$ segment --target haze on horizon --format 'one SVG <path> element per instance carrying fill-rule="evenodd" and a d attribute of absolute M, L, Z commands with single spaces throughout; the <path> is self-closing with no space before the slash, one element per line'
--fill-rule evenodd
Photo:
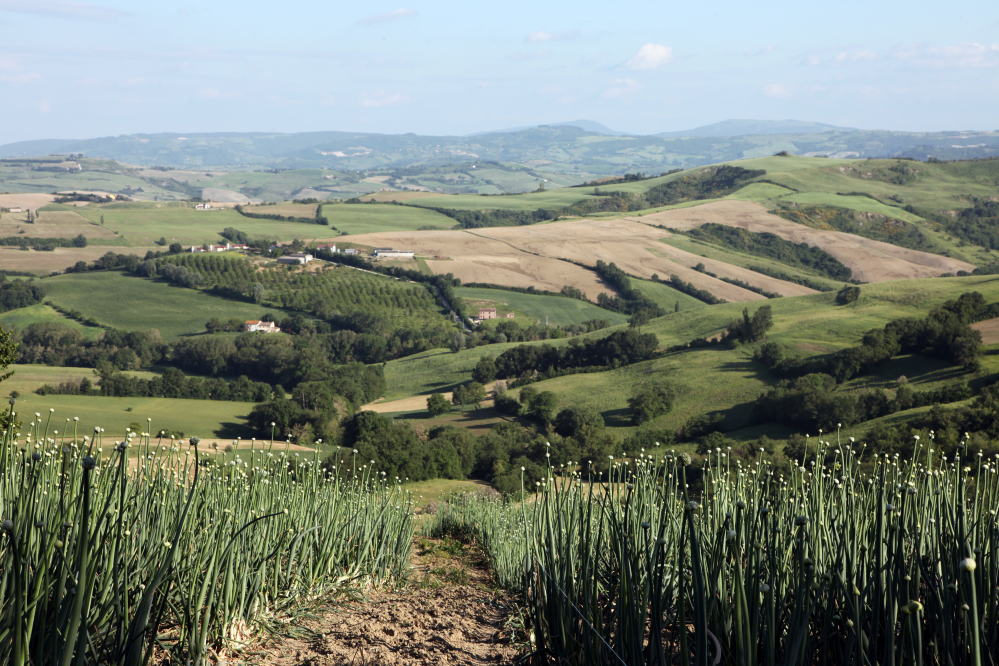
<path fill-rule="evenodd" d="M 65 0 L 0 0 L 0 92 L 4 101 L 0 143 L 49 138 L 71 139 L 135 133 L 244 131 L 291 132 L 329 130 L 454 135 L 587 117 L 621 131 L 644 134 L 685 129 L 729 118 L 798 119 L 852 127 L 918 131 L 999 129 L 995 111 L 999 92 L 999 4 L 968 0 L 947 4 L 848 1 L 812 6 L 782 0 L 766 3 L 665 4 L 627 0 L 609 6 L 513 1 L 494 6 L 441 0 L 398 0 L 390 5 L 220 0 L 210 3 L 104 0 L 94 3 Z"/>

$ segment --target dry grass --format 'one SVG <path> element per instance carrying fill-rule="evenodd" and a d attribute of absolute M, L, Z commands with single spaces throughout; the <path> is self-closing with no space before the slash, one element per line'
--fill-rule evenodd
<path fill-rule="evenodd" d="M 273 205 L 247 207 L 245 211 L 257 214 L 266 214 L 281 215 L 293 217 L 314 218 L 316 213 L 317 204 L 298 204 L 286 203 Z"/>
<path fill-rule="evenodd" d="M 61 271 L 79 261 L 91 262 L 110 251 L 128 254 L 134 254 L 140 257 L 144 257 L 148 250 L 162 250 L 162 248 L 144 247 L 111 247 L 89 246 L 85 248 L 57 248 L 52 251 L 46 251 L 22 250 L 10 248 L 0 248 L 0 264 L 5 270 L 33 272 L 43 276 L 53 271 Z"/>
<path fill-rule="evenodd" d="M 904 248 L 846 233 L 820 230 L 797 224 L 771 214 L 760 204 L 741 201 L 719 201 L 695 207 L 665 211 L 633 219 L 649 224 L 656 224 L 683 230 L 709 223 L 716 223 L 746 229 L 753 232 L 769 232 L 795 243 L 807 243 L 821 248 L 852 269 L 854 278 L 869 282 L 878 282 L 937 276 L 944 273 L 955 273 L 961 270 L 970 271 L 974 269 L 973 265 L 955 259 Z"/>
<path fill-rule="evenodd" d="M 72 238 L 82 233 L 92 242 L 104 239 L 112 239 L 117 237 L 111 230 L 94 224 L 75 211 L 42 211 L 35 222 L 31 224 L 27 223 L 27 213 L 5 213 L 0 216 L 0 237 L 18 236 L 22 230 L 24 236 L 36 238 Z"/>
<path fill-rule="evenodd" d="M 16 207 L 20 207 L 26 210 L 29 209 L 35 210 L 47 204 L 52 203 L 55 199 L 55 195 L 44 193 L 6 193 L 0 195 L 0 207 L 7 208 Z"/>
<path fill-rule="evenodd" d="M 995 318 L 975 323 L 971 325 L 972 329 L 980 331 L 982 338 L 982 342 L 987 345 L 999 343 L 999 318 Z"/>

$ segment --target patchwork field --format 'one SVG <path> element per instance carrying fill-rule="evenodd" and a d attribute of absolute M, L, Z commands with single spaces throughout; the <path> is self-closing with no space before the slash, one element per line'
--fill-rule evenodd
<path fill-rule="evenodd" d="M 56 322 L 68 327 L 77 331 L 86 339 L 93 340 L 101 333 L 102 329 L 94 327 L 85 326 L 72 319 L 65 317 L 48 305 L 38 304 L 10 311 L 0 314 L 0 325 L 6 329 L 15 327 L 23 329 L 34 323 L 43 323 Z"/>
<path fill-rule="evenodd" d="M 804 243 L 821 248 L 852 269 L 854 278 L 869 282 L 878 282 L 936 276 L 945 273 L 955 273 L 960 270 L 971 271 L 975 266 L 959 260 L 900 247 L 850 234 L 814 229 L 793 223 L 771 214 L 758 203 L 738 201 L 722 201 L 689 208 L 645 215 L 635 219 L 647 224 L 656 224 L 676 229 L 685 230 L 709 223 L 714 223 L 741 228 L 754 232 L 769 232 L 795 243 Z"/>
<path fill-rule="evenodd" d="M 323 206 L 323 213 L 337 230 L 353 235 L 392 231 L 414 231 L 424 226 L 433 226 L 448 229 L 456 224 L 454 220 L 437 212 L 408 206 L 369 204 L 364 205 L 350 204 L 335 204 Z M 344 239 L 353 242 L 362 242 L 352 239 Z"/>
<path fill-rule="evenodd" d="M 47 193 L 41 193 L 24 192 L 20 193 L 8 193 L 0 194 L 0 207 L 5 208 L 20 207 L 26 210 L 29 209 L 36 210 L 41 207 L 54 201 L 55 195 Z"/>
<path fill-rule="evenodd" d="M 815 293 L 807 287 L 779 280 L 736 266 L 704 258 L 659 242 L 669 233 L 646 224 L 620 220 L 583 220 L 522 227 L 501 227 L 454 231 L 370 234 L 352 237 L 351 241 L 371 246 L 385 246 L 411 249 L 426 257 L 447 257 L 446 261 L 429 259 L 426 264 L 436 273 L 452 273 L 466 282 L 485 282 L 518 287 L 534 286 L 556 292 L 565 284 L 580 288 L 593 301 L 601 291 L 609 291 L 592 272 L 560 259 L 567 259 L 593 266 L 598 259 L 615 263 L 628 273 L 648 279 L 656 275 L 665 280 L 673 274 L 728 301 L 737 302 L 764 299 L 761 295 L 694 270 L 695 264 L 705 263 L 708 270 L 722 276 L 738 279 L 770 291 L 790 296 Z"/>

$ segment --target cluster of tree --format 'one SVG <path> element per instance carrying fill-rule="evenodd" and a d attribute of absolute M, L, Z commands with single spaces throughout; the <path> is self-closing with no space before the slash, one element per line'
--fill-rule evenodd
<path fill-rule="evenodd" d="M 25 250 L 30 249 L 37 251 L 53 251 L 57 248 L 70 247 L 86 247 L 88 242 L 84 235 L 80 233 L 77 237 L 71 238 L 38 238 L 21 235 L 9 237 L 0 238 L 0 246 L 9 246 L 18 247 Z"/>
<path fill-rule="evenodd" d="M 765 175 L 766 170 L 750 170 L 740 167 L 724 165 L 702 170 L 655 187 L 646 194 L 646 198 L 659 200 L 662 205 L 671 205 L 687 201 L 723 197 L 743 187 L 749 180 Z"/>
<path fill-rule="evenodd" d="M 225 227 L 219 234 L 219 235 L 235 244 L 249 244 L 252 240 L 251 236 L 247 233 L 231 227 Z"/>
<path fill-rule="evenodd" d="M 93 368 L 109 367 L 121 370 L 132 370 L 163 361 L 170 347 L 162 341 L 157 331 L 131 332 L 105 328 L 95 340 L 86 340 L 79 331 L 59 322 L 35 322 L 22 329 L 12 328 L 11 333 L 12 340 L 18 345 L 17 363 Z"/>
<path fill-rule="evenodd" d="M 36 304 L 42 301 L 45 295 L 45 287 L 34 280 L 9 280 L 5 274 L 0 273 L 0 313 Z"/>
<path fill-rule="evenodd" d="M 86 261 L 79 261 L 66 269 L 64 273 L 80 273 L 93 271 L 121 269 L 134 273 L 144 275 L 150 264 L 147 262 L 152 262 L 152 267 L 156 266 L 156 259 L 181 253 L 185 250 L 178 242 L 170 245 L 167 252 L 156 252 L 149 250 L 143 258 L 130 254 L 121 254 L 113 252 L 108 252 L 88 265 Z M 145 265 L 141 270 L 140 265 Z"/>
<path fill-rule="evenodd" d="M 238 205 L 234 207 L 238 213 L 247 218 L 313 224 L 328 226 L 335 230 L 330 224 L 329 220 L 321 214 L 322 207 L 317 205 L 316 214 L 313 218 L 286 216 L 277 214 L 248 212 L 242 205 Z"/>
<path fill-rule="evenodd" d="M 817 372 L 791 380 L 784 380 L 758 397 L 754 406 L 754 418 L 761 423 L 782 423 L 800 428 L 805 432 L 816 434 L 820 429 L 830 433 L 840 425 L 847 427 L 911 408 L 969 399 L 974 394 L 966 384 L 951 385 L 937 390 L 916 392 L 907 384 L 901 384 L 893 396 L 885 390 L 853 391 L 837 391 L 835 377 Z"/>
<path fill-rule="evenodd" d="M 205 325 L 206 332 L 212 334 L 222 332 L 242 332 L 245 321 L 240 318 L 232 318 L 227 320 L 223 320 L 213 316 Z"/>
<path fill-rule="evenodd" d="M 716 274 L 707 270 L 703 263 L 699 263 L 693 268 L 697 271 L 728 283 L 764 296 L 769 299 L 781 298 L 781 295 L 773 292 L 769 292 L 760 287 L 750 284 L 740 279 L 725 277 L 720 277 Z"/>
<path fill-rule="evenodd" d="M 679 168 L 675 168 L 657 175 L 647 175 L 643 172 L 639 172 L 634 174 L 627 173 L 622 176 L 614 178 L 605 178 L 595 181 L 587 182 L 577 185 L 573 185 L 569 187 L 587 187 L 605 185 L 616 182 L 633 182 L 647 180 L 662 177 L 681 172 L 685 169 Z"/>
<path fill-rule="evenodd" d="M 618 367 L 635 363 L 653 358 L 657 353 L 658 339 L 654 334 L 642 334 L 632 329 L 614 332 L 603 338 L 582 340 L 573 338 L 567 344 L 556 347 L 550 344 L 517 346 L 502 353 L 494 361 L 481 359 L 479 363 L 495 363 L 495 378 L 507 378 L 529 376 L 536 372 L 542 374 L 554 371 L 591 367 L 606 368 Z"/>
<path fill-rule="evenodd" d="M 186 266 L 169 263 L 164 263 L 159 266 L 159 276 L 168 281 L 177 285 L 189 288 L 195 288 L 204 283 L 201 274 L 196 271 L 189 270 Z M 148 262 L 143 262 L 144 266 L 142 272 L 151 277 L 156 274 L 150 275 Z"/>
<path fill-rule="evenodd" d="M 539 209 L 532 211 L 506 210 L 462 210 L 434 207 L 428 208 L 453 219 L 463 228 L 472 228 L 529 225 L 557 219 L 558 211 Z"/>
<path fill-rule="evenodd" d="M 914 208 L 910 205 L 905 207 L 905 210 L 941 225 L 963 241 L 991 249 L 999 249 L 999 202 L 981 197 L 971 196 L 973 205 L 967 208 L 961 209 L 953 216 L 938 212 Z"/>
<path fill-rule="evenodd" d="M 251 402 L 261 402 L 271 399 L 273 388 L 266 383 L 254 382 L 243 376 L 230 381 L 220 378 L 189 377 L 177 368 L 167 368 L 162 375 L 147 379 L 131 376 L 117 371 L 109 365 L 102 365 L 98 370 L 100 376 L 98 389 L 93 388 L 91 381 L 85 377 L 78 382 L 67 382 L 53 388 L 47 384 L 35 391 L 41 395 L 52 394 L 94 395 L 117 397 L 154 397 Z"/>
<path fill-rule="evenodd" d="M 639 290 L 633 286 L 630 277 L 614 263 L 606 263 L 601 260 L 597 260 L 595 270 L 602 280 L 616 290 L 618 295 L 612 297 L 602 292 L 598 297 L 597 304 L 601 307 L 618 312 L 632 314 L 641 310 L 647 311 L 653 317 L 663 316 L 667 313 Z"/>
<path fill-rule="evenodd" d="M 739 343 L 746 343 L 755 342 L 763 338 L 773 325 L 772 308 L 768 305 L 764 305 L 750 316 L 748 308 L 744 309 L 742 318 L 731 321 L 721 335 L 710 337 L 693 339 L 689 342 L 671 346 L 665 350 L 670 353 L 701 348 L 721 346 L 732 346 Z M 769 349 L 777 346 L 771 343 L 763 346 Z"/>
<path fill-rule="evenodd" d="M 767 232 L 751 232 L 740 228 L 711 223 L 685 231 L 689 237 L 742 252 L 771 259 L 794 267 L 816 271 L 829 278 L 840 281 L 850 281 L 853 271 L 821 248 L 810 246 L 806 243 L 797 244 L 785 240 L 775 234 Z"/>
<path fill-rule="evenodd" d="M 87 202 L 100 204 L 111 203 L 115 201 L 127 201 L 130 199 L 123 195 L 111 196 L 113 195 L 103 195 L 91 193 L 85 193 L 73 192 L 66 195 L 57 197 L 54 200 L 55 203 L 63 204 L 73 202 Z"/>
<path fill-rule="evenodd" d="M 856 302 L 860 295 L 860 288 L 856 286 L 845 286 L 837 292 L 835 302 L 839 305 L 847 305 Z"/>
<path fill-rule="evenodd" d="M 677 274 L 671 274 L 669 281 L 670 286 L 676 290 L 691 296 L 708 304 L 716 304 L 725 303 L 725 300 L 715 296 L 706 290 L 700 289 L 691 283 L 683 281 Z"/>
<path fill-rule="evenodd" d="M 893 357 L 904 354 L 919 354 L 945 360 L 968 370 L 977 369 L 982 352 L 981 334 L 970 327 L 971 323 L 999 316 L 999 304 L 987 305 L 979 292 L 969 292 L 934 309 L 924 319 L 906 318 L 891 321 L 882 329 L 874 329 L 865 334 L 861 346 L 844 349 L 831 355 L 803 359 L 786 355 L 781 347 L 775 343 L 764 344 L 754 354 L 754 358 L 764 364 L 775 376 L 789 378 L 821 373 L 833 376 L 838 383 L 870 371 Z"/>
<path fill-rule="evenodd" d="M 915 441 L 914 436 L 920 436 L 924 444 L 932 440 L 932 447 L 941 453 L 950 456 L 962 442 L 969 452 L 982 451 L 986 458 L 999 453 L 995 442 L 999 441 L 999 385 L 993 384 L 982 389 L 970 404 L 953 407 L 937 404 L 928 412 L 899 425 L 891 425 L 880 422 L 875 424 L 865 432 L 864 441 L 876 450 L 907 457 L 911 456 Z"/>
<path fill-rule="evenodd" d="M 832 229 L 911 249 L 933 252 L 935 248 L 933 244 L 915 224 L 876 213 L 864 213 L 833 206 L 804 205 L 779 203 L 773 211 L 776 215 L 793 222 L 818 229 Z M 847 195 L 875 198 L 866 193 L 852 192 Z"/>
<path fill-rule="evenodd" d="M 256 430 L 258 437 L 285 436 L 299 444 L 308 445 L 319 438 L 329 443 L 347 440 L 348 419 L 359 407 L 385 394 L 385 381 L 381 366 L 368 366 L 358 363 L 328 367 L 323 373 L 316 373 L 296 384 L 289 400 L 281 389 L 276 390 L 274 399 L 255 405 L 248 416 L 248 424 Z"/>

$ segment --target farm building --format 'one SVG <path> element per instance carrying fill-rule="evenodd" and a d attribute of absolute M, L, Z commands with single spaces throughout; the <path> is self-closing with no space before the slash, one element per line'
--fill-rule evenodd
<path fill-rule="evenodd" d="M 511 319 L 515 318 L 515 316 L 513 312 L 510 312 L 506 314 L 506 318 Z"/>
<path fill-rule="evenodd" d="M 193 253 L 200 252 L 224 252 L 230 250 L 243 250 L 248 249 L 248 246 L 244 244 L 235 244 L 227 243 L 223 245 L 192 246 L 190 251 Z"/>
<path fill-rule="evenodd" d="M 318 250 L 326 250 L 332 253 L 336 253 L 337 249 L 335 244 L 331 244 L 329 245 L 317 245 L 316 248 Z"/>
<path fill-rule="evenodd" d="M 8 209 L 7 208 L 7 212 L 12 213 L 19 213 L 23 212 L 22 208 L 20 207 L 12 207 Z"/>
<path fill-rule="evenodd" d="M 482 320 L 491 319 L 497 319 L 497 312 L 496 308 L 480 308 L 479 311 L 478 319 Z"/>
<path fill-rule="evenodd" d="M 247 332 L 261 332 L 265 333 L 280 332 L 279 327 L 274 322 L 270 322 L 257 320 L 249 320 L 244 323 L 244 330 Z"/>
<path fill-rule="evenodd" d="M 281 264 L 307 264 L 314 260 L 312 254 L 297 253 L 293 253 L 286 256 L 279 257 L 277 261 Z"/>
<path fill-rule="evenodd" d="M 376 248 L 374 251 L 374 256 L 378 258 L 412 258 L 416 255 L 413 251 L 395 250 L 390 248 Z"/>
<path fill-rule="evenodd" d="M 361 253 L 362 252 L 358 249 L 354 248 L 348 248 L 343 251 L 343 254 L 348 255 L 360 255 Z"/>

